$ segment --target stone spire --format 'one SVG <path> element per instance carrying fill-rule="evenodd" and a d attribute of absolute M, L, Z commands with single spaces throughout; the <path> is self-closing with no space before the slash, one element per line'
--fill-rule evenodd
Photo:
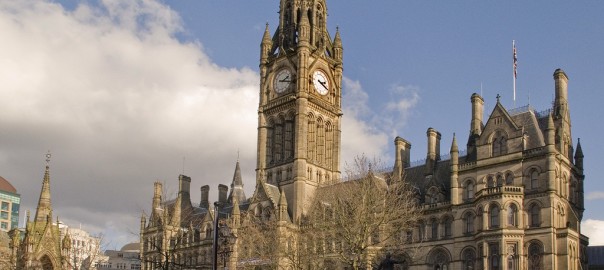
<path fill-rule="evenodd" d="M 288 208 L 286 196 L 284 191 L 280 191 L 280 196 L 278 204 L 278 220 L 281 221 L 287 221 L 288 219 L 288 214 L 287 210 Z"/>
<path fill-rule="evenodd" d="M 339 26 L 336 30 L 336 32 L 333 44 L 334 50 L 334 58 L 341 61 L 343 57 L 343 50 L 341 38 L 339 28 Z"/>
<path fill-rule="evenodd" d="M 238 202 L 242 202 L 246 200 L 246 197 L 243 188 L 243 184 L 241 175 L 241 171 L 239 161 L 237 161 L 233 178 L 231 185 L 231 189 L 230 193 L 228 197 L 228 202 L 232 204 L 234 203 L 234 199 L 235 197 Z"/>
<path fill-rule="evenodd" d="M 39 222 L 45 222 L 50 219 L 52 221 L 52 209 L 51 200 L 50 183 L 49 168 L 49 164 L 51 156 L 50 151 L 46 155 L 46 167 L 42 187 L 37 208 L 36 207 L 36 212 L 34 221 Z"/>
<path fill-rule="evenodd" d="M 579 138 L 578 141 L 577 146 L 574 157 L 575 159 L 575 166 L 581 170 L 583 170 L 583 160 L 584 156 L 581 145 L 580 140 Z"/>

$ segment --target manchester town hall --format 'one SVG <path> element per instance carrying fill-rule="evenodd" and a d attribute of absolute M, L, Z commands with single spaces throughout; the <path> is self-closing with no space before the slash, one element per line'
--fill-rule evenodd
<path fill-rule="evenodd" d="M 584 184 L 583 155 L 580 142 L 572 137 L 568 84 L 569 78 L 563 70 L 557 68 L 553 74 L 553 93 L 555 98 L 551 107 L 538 111 L 529 106 L 507 110 L 497 99 L 492 111 L 484 113 L 484 98 L 477 94 L 468 94 L 472 113 L 469 117 L 469 133 L 454 137 L 441 148 L 441 133 L 430 127 L 426 130 L 427 150 L 424 162 L 410 162 L 411 142 L 399 137 L 393 138 L 395 153 L 392 175 L 403 175 L 416 189 L 422 215 L 414 230 L 409 230 L 401 240 L 406 248 L 400 252 L 398 269 L 541 269 L 587 269 L 585 250 L 589 240 L 579 232 L 584 209 Z M 343 46 L 339 30 L 332 36 L 327 29 L 327 8 L 325 0 L 280 0 L 279 24 L 272 33 L 267 25 L 260 46 L 260 81 L 258 114 L 256 179 L 254 193 L 249 198 L 243 191 L 243 180 L 238 162 L 230 188 L 220 184 L 218 200 L 215 204 L 209 202 L 209 186 L 202 186 L 200 202 L 192 202 L 190 196 L 191 178 L 183 175 L 178 177 L 179 191 L 175 199 L 165 199 L 162 184 L 156 182 L 150 214 L 141 216 L 140 231 L 142 270 L 163 269 L 171 262 L 184 265 L 183 269 L 210 269 L 216 259 L 230 269 L 241 268 L 236 245 L 226 257 L 213 251 L 215 220 L 227 220 L 234 232 L 238 229 L 241 215 L 245 213 L 269 216 L 294 226 L 300 222 L 315 191 L 341 180 L 341 145 Z"/>

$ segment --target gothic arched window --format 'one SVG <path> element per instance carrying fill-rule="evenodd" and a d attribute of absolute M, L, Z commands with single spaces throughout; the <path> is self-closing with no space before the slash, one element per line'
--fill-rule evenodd
<path fill-rule="evenodd" d="M 308 142 L 307 149 L 307 157 L 310 161 L 314 161 L 315 159 L 316 135 L 316 125 L 315 120 L 312 114 L 309 114 L 308 119 L 308 125 L 307 144 Z"/>
<path fill-rule="evenodd" d="M 466 213 L 464 217 L 465 233 L 469 234 L 474 232 L 474 217 L 473 213 L 469 212 L 467 213 Z"/>
<path fill-rule="evenodd" d="M 514 178 L 513 174 L 509 173 L 506 176 L 506 185 L 511 185 L 515 184 L 512 182 L 514 182 Z"/>
<path fill-rule="evenodd" d="M 516 205 L 514 204 L 510 204 L 507 208 L 507 220 L 508 226 L 517 227 L 518 227 L 518 209 Z"/>
<path fill-rule="evenodd" d="M 489 245 L 489 269 L 498 270 L 500 269 L 500 260 L 499 243 L 492 243 L 490 244 Z"/>
<path fill-rule="evenodd" d="M 322 119 L 318 119 L 317 124 L 317 129 L 316 127 L 317 133 L 317 162 L 320 164 L 324 164 L 325 150 L 325 128 L 324 123 Z"/>
<path fill-rule="evenodd" d="M 438 221 L 435 219 L 433 219 L 431 223 L 431 239 L 436 240 L 438 237 Z"/>
<path fill-rule="evenodd" d="M 492 205 L 489 210 L 490 218 L 490 228 L 497 228 L 500 226 L 499 223 L 499 207 L 496 205 Z"/>
<path fill-rule="evenodd" d="M 426 227 L 424 222 L 422 221 L 421 220 L 418 224 L 418 228 L 419 240 L 421 241 L 425 239 L 426 238 L 425 227 Z"/>
<path fill-rule="evenodd" d="M 463 252 L 462 256 L 463 264 L 463 270 L 473 270 L 475 269 L 474 264 L 475 266 L 476 256 L 474 250 L 470 249 L 472 248 L 468 248 Z"/>
<path fill-rule="evenodd" d="M 450 238 L 452 235 L 452 219 L 449 217 L 445 217 L 444 221 L 443 219 L 444 233 L 444 237 L 446 238 Z"/>
<path fill-rule="evenodd" d="M 541 223 L 540 216 L 540 207 L 538 204 L 534 203 L 529 208 L 530 226 L 533 227 L 539 227 Z"/>
<path fill-rule="evenodd" d="M 528 269 L 531 270 L 539 270 L 543 269 L 542 266 L 542 248 L 539 244 L 535 243 L 531 243 L 529 246 L 528 251 Z"/>
<path fill-rule="evenodd" d="M 539 174 L 537 170 L 533 169 L 530 174 L 530 185 L 531 189 L 537 189 L 539 187 L 539 183 L 538 176 Z"/>
<path fill-rule="evenodd" d="M 487 181 L 487 186 L 490 187 L 495 187 L 496 185 L 494 178 L 492 176 L 488 176 Z"/>
<path fill-rule="evenodd" d="M 333 144 L 334 138 L 333 134 L 334 134 L 333 130 L 334 126 L 330 123 L 328 121 L 325 128 L 326 130 L 326 135 L 325 133 L 326 141 L 326 164 L 328 168 L 332 168 L 333 158 Z"/>
<path fill-rule="evenodd" d="M 474 189 L 474 184 L 472 180 L 468 180 L 466 183 L 465 188 L 465 196 L 464 196 L 466 200 L 472 200 L 474 197 L 475 192 Z"/>
<path fill-rule="evenodd" d="M 503 186 L 504 181 L 502 175 L 497 175 L 497 186 Z"/>

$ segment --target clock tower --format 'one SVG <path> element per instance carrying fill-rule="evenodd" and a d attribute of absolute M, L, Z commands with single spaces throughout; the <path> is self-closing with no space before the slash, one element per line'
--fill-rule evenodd
<path fill-rule="evenodd" d="M 271 37 L 268 24 L 261 43 L 260 70 L 260 92 L 258 134 L 257 179 L 278 187 L 286 195 L 289 214 L 295 223 L 304 214 L 309 201 L 318 187 L 340 180 L 341 119 L 342 115 L 341 105 L 342 57 L 343 51 L 339 31 L 331 38 L 326 26 L 327 10 L 325 0 L 280 0 L 279 25 Z"/>

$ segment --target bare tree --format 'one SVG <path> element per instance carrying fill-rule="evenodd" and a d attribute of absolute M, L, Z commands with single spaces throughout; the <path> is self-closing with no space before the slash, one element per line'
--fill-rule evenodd
<path fill-rule="evenodd" d="M 368 160 L 365 156 L 355 158 L 353 165 L 346 169 L 347 180 L 318 190 L 305 221 L 307 229 L 314 232 L 319 246 L 328 258 L 355 269 L 370 267 L 375 258 L 382 257 L 381 253 L 398 251 L 402 249 L 407 232 L 414 227 L 420 216 L 420 211 L 415 200 L 414 191 L 411 185 L 403 180 L 375 170 L 376 166 L 379 162 Z"/>
<path fill-rule="evenodd" d="M 307 203 L 308 210 L 300 224 L 278 221 L 273 217 L 255 217 L 252 213 L 248 213 L 239 232 L 239 262 L 246 262 L 250 265 L 261 265 L 271 270 L 281 266 L 290 269 L 331 269 L 347 266 L 354 269 L 370 268 L 376 264 L 377 259 L 383 257 L 385 253 L 401 254 L 407 239 L 407 233 L 413 229 L 420 216 L 420 211 L 416 203 L 414 189 L 403 180 L 375 170 L 377 162 L 362 156 L 355 159 L 353 165 L 346 169 L 346 180 L 318 189 L 313 200 Z"/>

